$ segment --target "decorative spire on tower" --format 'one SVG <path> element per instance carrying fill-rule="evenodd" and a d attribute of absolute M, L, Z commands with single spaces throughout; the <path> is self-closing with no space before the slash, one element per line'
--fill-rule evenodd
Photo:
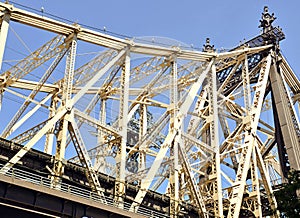
<path fill-rule="evenodd" d="M 203 47 L 202 51 L 205 52 L 214 52 L 215 50 L 214 45 L 211 45 L 210 42 L 210 38 L 206 38 L 206 42 L 203 46 Z"/>
<path fill-rule="evenodd" d="M 268 10 L 268 6 L 265 6 L 264 8 L 264 12 L 262 14 L 262 19 L 260 20 L 260 24 L 261 23 L 259 27 L 262 27 L 263 29 L 263 33 L 266 33 L 272 29 L 272 25 L 273 21 L 277 18 L 274 15 L 274 13 L 270 14 Z"/>

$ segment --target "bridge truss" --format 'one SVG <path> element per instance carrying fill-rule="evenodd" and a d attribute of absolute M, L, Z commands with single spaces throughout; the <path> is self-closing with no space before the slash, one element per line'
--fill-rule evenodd
<path fill-rule="evenodd" d="M 115 37 L 105 33 L 88 29 L 76 24 L 69 24 L 17 8 L 10 4 L 0 3 L 1 26 L 0 35 L 0 65 L 2 69 L 0 80 L 2 138 L 24 145 L 0 170 L 2 174 L 8 173 L 13 166 L 18 164 L 30 149 L 35 148 L 53 156 L 52 165 L 47 167 L 52 188 L 59 189 L 67 159 L 84 167 L 90 188 L 101 197 L 112 196 L 117 207 L 122 208 L 125 202 L 131 202 L 130 210 L 136 213 L 150 189 L 169 196 L 170 204 L 167 213 L 172 217 L 179 217 L 189 213 L 182 204 L 192 205 L 200 217 L 230 217 L 249 216 L 262 217 L 268 210 L 270 215 L 278 217 L 277 205 L 273 192 L 274 185 L 282 183 L 291 169 L 300 170 L 300 133 L 299 116 L 300 82 L 279 49 L 279 42 L 285 37 L 280 28 L 272 27 L 273 17 L 266 7 L 261 20 L 262 34 L 229 51 L 216 51 L 208 39 L 202 51 L 177 45 L 170 46 L 157 43 Z M 40 31 L 45 38 L 52 38 L 9 67 L 4 63 L 10 63 L 6 57 L 15 44 L 9 39 L 19 25 L 28 27 L 28 31 Z M 114 191 L 108 194 L 97 177 L 100 172 L 115 177 Z M 78 51 L 87 45 L 96 48 L 97 54 L 91 59 L 81 59 Z M 134 184 L 140 188 L 133 198 L 128 199 L 127 184 Z"/>

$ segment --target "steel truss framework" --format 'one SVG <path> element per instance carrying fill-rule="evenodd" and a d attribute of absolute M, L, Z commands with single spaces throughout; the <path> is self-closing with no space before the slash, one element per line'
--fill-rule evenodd
<path fill-rule="evenodd" d="M 140 43 L 134 40 L 117 38 L 106 34 L 83 28 L 77 24 L 71 25 L 16 8 L 8 4 L 0 3 L 1 26 L 0 37 L 0 67 L 5 59 L 4 52 L 10 25 L 15 22 L 52 32 L 58 35 L 53 38 L 8 69 L 4 69 L 0 79 L 2 115 L 8 106 L 5 95 L 14 95 L 23 101 L 19 108 L 11 109 L 10 119 L 7 124 L 1 123 L 3 130 L 0 136 L 25 145 L 6 164 L 0 171 L 5 174 L 33 147 L 43 145 L 45 152 L 54 156 L 53 166 L 48 166 L 53 187 L 58 189 L 64 172 L 64 164 L 71 148 L 77 153 L 71 160 L 85 167 L 90 187 L 101 196 L 107 195 L 98 180 L 98 171 L 116 177 L 114 194 L 115 204 L 122 209 L 126 196 L 126 183 L 132 183 L 141 187 L 132 202 L 131 211 L 137 211 L 149 189 L 170 195 L 170 217 L 178 217 L 184 213 L 182 203 L 192 204 L 201 217 L 238 217 L 243 214 L 262 218 L 264 207 L 270 208 L 273 212 L 272 216 L 279 217 L 272 187 L 279 179 L 283 180 L 291 168 L 300 170 L 300 144 L 299 113 L 300 83 L 279 49 L 279 41 L 285 37 L 280 29 L 272 27 L 274 16 L 269 14 L 266 7 L 262 17 L 263 34 L 232 50 L 220 52 L 215 51 L 208 40 L 202 52 L 177 46 L 163 46 L 153 43 Z M 76 68 L 77 50 L 81 42 L 87 42 L 99 46 L 100 54 L 81 66 Z M 56 74 L 57 65 L 65 65 L 65 72 L 60 74 L 60 78 L 53 82 L 49 79 Z M 47 116 L 32 117 L 42 110 L 47 111 Z M 132 56 L 143 55 L 142 61 L 134 61 Z M 32 72 L 36 74 L 34 78 L 28 76 Z M 22 128 L 27 123 L 27 128 Z"/>

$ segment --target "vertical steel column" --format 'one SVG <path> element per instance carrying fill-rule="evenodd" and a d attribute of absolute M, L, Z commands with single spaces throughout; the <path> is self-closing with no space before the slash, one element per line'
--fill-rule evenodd
<path fill-rule="evenodd" d="M 61 118 L 58 129 L 57 136 L 56 152 L 55 157 L 53 169 L 54 174 L 51 180 L 54 187 L 59 186 L 63 172 L 63 160 L 65 156 L 66 143 L 67 139 L 68 125 L 69 121 L 67 119 L 71 110 L 73 106 L 72 99 L 72 92 L 74 72 L 75 64 L 75 60 L 77 44 L 77 39 L 76 34 L 70 36 L 71 43 L 71 47 L 67 57 L 66 63 L 66 67 L 63 86 L 62 95 L 62 106 L 65 107 L 68 112 L 65 116 Z"/>
<path fill-rule="evenodd" d="M 261 217 L 262 215 L 261 202 L 259 190 L 259 183 L 258 176 L 257 163 L 255 151 L 253 149 L 252 154 L 251 163 L 250 168 L 252 184 L 251 195 L 253 199 L 251 199 L 253 208 L 253 211 L 255 215 L 255 217 Z M 246 125 L 245 129 L 251 129 L 250 124 L 251 124 L 250 120 L 251 98 L 250 81 L 248 67 L 248 58 L 246 53 L 244 59 L 245 57 L 242 73 L 243 88 L 244 94 L 244 101 L 246 112 L 244 120 L 244 122 Z"/>
<path fill-rule="evenodd" d="M 77 45 L 77 38 L 75 33 L 74 35 L 72 35 L 70 40 L 72 40 L 71 44 L 71 48 L 68 54 L 66 62 L 66 69 L 64 79 L 62 94 L 62 103 L 69 111 L 73 106 L 73 105 L 71 101 L 72 95 L 73 81 L 75 64 L 75 60 Z"/>
<path fill-rule="evenodd" d="M 220 161 L 219 140 L 219 136 L 218 125 L 219 127 L 218 108 L 217 83 L 216 68 L 215 64 L 213 64 L 211 69 L 211 73 L 209 77 L 209 82 L 210 86 L 209 93 L 209 105 L 210 103 L 209 112 L 209 116 L 211 120 L 210 127 L 210 139 L 211 145 L 213 148 L 215 152 L 215 156 L 213 158 L 213 169 L 212 173 L 214 178 L 215 178 L 213 182 L 213 197 L 215 206 L 214 207 L 214 215 L 217 217 L 223 217 L 223 210 L 222 193 L 221 174 Z"/>
<path fill-rule="evenodd" d="M 97 145 L 100 146 L 99 152 L 97 153 L 94 167 L 96 171 L 98 171 L 102 173 L 106 173 L 105 164 L 105 158 L 104 156 L 106 152 L 104 147 L 104 141 L 105 143 L 103 131 L 99 128 L 98 127 L 97 134 L 98 132 L 97 139 Z M 106 122 L 106 99 L 101 99 L 100 106 L 100 112 L 99 117 L 100 123 L 105 124 Z"/>
<path fill-rule="evenodd" d="M 0 32 L 0 71 L 2 68 L 2 64 L 4 53 L 5 46 L 6 44 L 6 40 L 8 32 L 10 16 L 8 13 L 5 13 L 2 17 L 1 27 Z"/>
<path fill-rule="evenodd" d="M 259 184 L 257 160 L 255 149 L 253 149 L 252 154 L 251 164 L 250 168 L 251 176 L 252 183 L 251 196 L 257 199 L 253 199 L 253 210 L 255 217 L 262 217 L 262 211 L 260 193 L 260 188 Z"/>
<path fill-rule="evenodd" d="M 120 87 L 121 95 L 120 93 L 119 118 L 119 132 L 121 136 L 121 142 L 118 153 L 116 159 L 116 172 L 115 193 L 115 200 L 120 208 L 122 208 L 124 199 L 125 191 L 125 175 L 126 153 L 127 135 L 128 111 L 129 89 L 130 64 L 130 50 L 126 50 L 125 61 L 122 71 Z"/>
<path fill-rule="evenodd" d="M 245 108 L 247 112 L 246 116 L 248 117 L 249 115 L 251 104 L 251 97 L 250 82 L 248 66 L 248 58 L 246 53 L 244 59 L 245 57 L 242 73 L 242 78 L 243 84 L 244 98 Z"/>
<path fill-rule="evenodd" d="M 0 71 L 2 68 L 2 63 L 4 54 L 5 44 L 6 46 L 6 41 L 9 25 L 10 15 L 7 13 L 5 13 L 2 17 L 1 27 L 0 32 Z M 2 104 L 3 94 L 2 90 L 0 90 L 0 109 L 1 111 Z"/>
<path fill-rule="evenodd" d="M 272 96 L 274 101 L 273 105 L 275 113 L 275 127 L 279 129 L 276 134 L 277 139 L 277 143 L 281 165 L 285 177 L 287 177 L 288 172 L 289 168 L 296 170 L 300 170 L 300 128 L 296 113 L 294 109 L 293 103 L 289 95 L 288 90 L 284 83 L 284 79 L 280 73 L 280 72 L 276 64 L 272 66 L 270 75 L 271 87 L 273 95 Z M 285 163 L 288 161 L 285 158 L 285 151 L 287 154 L 289 163 Z"/>
<path fill-rule="evenodd" d="M 59 188 L 61 181 L 61 177 L 64 171 L 63 158 L 64 160 L 65 155 L 66 143 L 68 127 L 68 122 L 65 118 L 69 115 L 67 114 L 60 120 L 59 124 L 59 128 L 57 134 L 56 150 L 53 168 L 52 172 L 53 172 L 51 179 L 52 186 L 55 187 Z"/>
<path fill-rule="evenodd" d="M 146 134 L 147 130 L 147 106 L 145 104 L 141 104 L 139 108 L 140 108 L 140 121 L 139 136 L 139 140 L 140 142 L 145 134 Z M 140 149 L 139 154 L 139 169 L 140 171 L 144 170 L 146 166 L 145 167 L 146 161 L 146 154 L 144 149 L 142 146 L 138 149 Z"/>
<path fill-rule="evenodd" d="M 179 130 L 170 148 L 170 158 L 173 160 L 170 165 L 170 179 L 169 183 L 170 187 L 170 217 L 174 218 L 178 217 L 179 205 L 179 179 L 178 170 L 179 162 L 178 157 L 179 159 L 178 152 L 178 145 L 181 135 L 181 127 L 179 127 Z M 170 76 L 170 102 L 172 113 L 171 111 L 170 127 L 169 127 L 171 131 L 175 131 L 174 126 L 178 111 L 178 91 L 177 82 L 178 78 L 177 65 L 177 59 L 174 55 L 172 65 L 172 72 Z"/>
<path fill-rule="evenodd" d="M 44 152 L 51 155 L 52 153 L 53 144 L 54 138 L 54 125 L 53 128 L 52 128 L 47 132 L 46 136 L 46 140 L 44 150 Z M 55 114 L 57 109 L 58 99 L 57 94 L 53 95 L 55 96 L 52 96 L 50 107 L 51 109 L 49 114 L 49 118 L 53 117 Z"/>

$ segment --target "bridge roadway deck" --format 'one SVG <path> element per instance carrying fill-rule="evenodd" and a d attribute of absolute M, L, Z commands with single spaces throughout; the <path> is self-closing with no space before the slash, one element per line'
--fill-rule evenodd
<path fill-rule="evenodd" d="M 81 217 L 86 214 L 92 217 L 151 217 L 153 214 L 156 217 L 169 217 L 169 197 L 153 192 L 149 192 L 146 196 L 142 206 L 141 206 L 137 215 L 128 211 L 130 206 L 138 190 L 138 186 L 133 184 L 126 184 L 125 211 L 114 207 L 113 198 L 114 178 L 99 173 L 99 180 L 102 186 L 105 190 L 106 204 L 102 204 L 95 194 L 90 191 L 83 168 L 73 163 L 66 162 L 64 175 L 62 182 L 61 190 L 56 190 L 50 187 L 50 179 L 48 178 L 50 174 L 46 166 L 51 168 L 53 157 L 42 152 L 34 150 L 31 150 L 16 164 L 14 168 L 5 175 L 0 175 L 0 207 L 5 207 L 8 212 L 10 206 L 19 207 L 31 214 L 31 211 L 37 211 L 42 213 L 49 214 L 53 217 Z M 19 150 L 21 145 L 16 144 L 10 141 L 0 138 L 0 168 L 4 164 Z M 183 205 L 191 218 L 198 217 L 197 213 L 191 205 Z"/>
<path fill-rule="evenodd" d="M 36 177 L 36 180 L 26 177 L 25 173 L 22 178 L 22 172 L 14 170 L 10 175 L 0 175 L 0 186 L 2 202 L 2 206 L 10 207 L 15 209 L 14 211 L 10 212 L 3 209 L 8 217 L 12 215 L 16 216 L 15 211 L 20 210 L 26 214 L 30 213 L 30 217 L 34 216 L 51 217 L 130 217 L 140 218 L 145 216 L 133 213 L 114 207 L 111 200 L 110 205 L 108 205 L 91 198 L 93 196 L 86 196 L 82 193 L 69 190 L 56 190 L 49 187 L 50 183 L 46 180 L 38 180 L 39 177 Z M 23 181 L 28 180 L 30 181 Z"/>

